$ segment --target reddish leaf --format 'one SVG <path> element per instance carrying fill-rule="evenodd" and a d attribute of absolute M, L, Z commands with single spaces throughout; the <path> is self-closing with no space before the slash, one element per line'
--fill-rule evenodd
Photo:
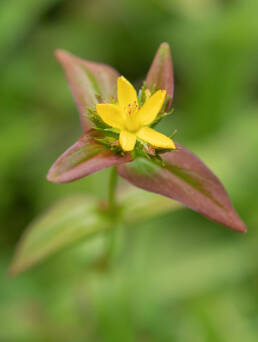
<path fill-rule="evenodd" d="M 63 50 L 58 50 L 56 53 L 56 57 L 63 67 L 77 106 L 80 113 L 81 122 L 82 126 L 85 131 L 91 126 L 91 122 L 84 117 L 88 108 L 95 108 L 95 104 L 99 102 L 99 96 L 109 101 L 112 96 L 116 96 L 116 82 L 119 75 L 118 72 L 108 65 L 87 61 L 79 58 Z"/>
<path fill-rule="evenodd" d="M 169 44 L 165 42 L 160 45 L 157 51 L 151 66 L 148 72 L 146 80 L 146 86 L 150 89 L 155 86 L 159 89 L 163 89 L 167 91 L 167 95 L 170 99 L 168 103 L 167 110 L 171 107 L 174 91 L 174 81 L 173 72 L 172 61 Z"/>
<path fill-rule="evenodd" d="M 152 192 L 158 193 L 176 200 L 184 204 L 190 208 L 202 214 L 210 219 L 239 232 L 246 232 L 246 227 L 235 211 L 223 186 L 216 176 L 191 152 L 183 147 L 177 144 L 177 150 L 163 154 L 163 159 L 165 163 L 164 167 L 146 159 L 137 159 L 131 163 L 120 165 L 118 167 L 118 174 L 136 186 Z"/>
<path fill-rule="evenodd" d="M 95 142 L 87 132 L 78 141 L 59 157 L 49 170 L 47 177 L 48 180 L 55 183 L 65 183 L 73 181 L 89 175 L 99 170 L 115 165 L 129 161 L 131 157 L 127 155 L 123 157 L 113 153 L 104 146 Z"/>

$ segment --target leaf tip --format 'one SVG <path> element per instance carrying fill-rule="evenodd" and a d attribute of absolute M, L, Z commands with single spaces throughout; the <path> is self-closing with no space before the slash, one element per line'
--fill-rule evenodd
<path fill-rule="evenodd" d="M 17 276 L 21 273 L 27 268 L 26 264 L 22 265 L 19 261 L 17 257 L 17 250 L 14 255 L 10 265 L 6 273 L 7 276 L 11 278 L 13 278 Z"/>
<path fill-rule="evenodd" d="M 63 183 L 60 176 L 57 172 L 56 167 L 56 163 L 57 165 L 58 159 L 50 168 L 46 176 L 47 181 L 58 184 L 59 183 Z"/>
<path fill-rule="evenodd" d="M 167 111 L 171 107 L 174 91 L 174 81 L 173 70 L 172 59 L 171 55 L 170 46 L 167 42 L 164 42 L 159 45 L 149 70 L 147 74 L 146 80 L 146 84 L 149 89 L 155 87 L 158 89 L 162 89 L 166 90 L 169 101 L 167 107 Z"/>
<path fill-rule="evenodd" d="M 13 278 L 17 276 L 19 272 L 15 267 L 12 267 L 12 264 L 9 269 L 7 271 L 6 275 L 11 278 Z"/>
<path fill-rule="evenodd" d="M 170 54 L 170 47 L 169 43 L 165 42 L 162 42 L 159 47 L 157 52 L 161 55 L 166 56 L 168 54 Z"/>
<path fill-rule="evenodd" d="M 46 176 L 47 181 L 51 182 L 52 183 L 58 184 L 63 183 L 64 183 L 66 182 L 62 180 L 60 176 L 56 175 L 56 174 L 52 168 L 53 167 L 51 167 Z"/>
<path fill-rule="evenodd" d="M 53 171 L 53 166 L 51 166 L 47 173 L 46 177 L 47 181 L 52 182 L 54 182 L 55 181 L 55 177 Z"/>
<path fill-rule="evenodd" d="M 240 233 L 247 233 L 247 228 L 243 221 L 240 219 L 239 220 L 238 224 L 233 227 L 233 229 Z"/>
<path fill-rule="evenodd" d="M 59 61 L 63 60 L 63 58 L 69 57 L 70 53 L 62 49 L 57 49 L 54 54 L 57 60 Z"/>

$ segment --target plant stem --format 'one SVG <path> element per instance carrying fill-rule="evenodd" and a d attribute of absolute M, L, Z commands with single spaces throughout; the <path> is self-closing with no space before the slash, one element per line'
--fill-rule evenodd
<path fill-rule="evenodd" d="M 117 170 L 116 172 L 116 167 L 112 167 L 110 175 L 108 193 L 108 204 L 110 212 L 111 212 L 115 209 L 116 205 L 115 195 L 116 187 L 118 179 Z"/>
<path fill-rule="evenodd" d="M 116 167 L 112 167 L 109 180 L 108 193 L 108 208 L 113 226 L 110 231 L 107 232 L 107 245 L 106 256 L 109 266 L 116 248 L 116 239 L 117 231 L 119 224 L 116 211 L 118 209 L 115 196 L 117 183 L 118 181 L 118 175 L 116 169 Z"/>

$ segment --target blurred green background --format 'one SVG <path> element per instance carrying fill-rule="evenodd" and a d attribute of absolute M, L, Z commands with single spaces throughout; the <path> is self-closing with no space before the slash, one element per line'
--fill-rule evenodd
<path fill-rule="evenodd" d="M 258 4 L 256 0 L 38 0 L 0 0 L 0 108 L 1 112 L 0 205 L 1 230 L 0 247 L 0 342 L 56 341 L 69 342 L 93 341 L 106 342 L 234 342 L 258 342 L 258 175 L 257 168 L 258 132 L 258 68 Z M 237 210 L 248 226 L 248 234 L 242 235 L 228 230 L 187 209 L 169 213 L 127 229 L 126 244 L 114 268 L 107 272 L 97 272 L 89 260 L 102 243 L 100 235 L 84 244 L 59 254 L 15 278 L 9 278 L 7 271 L 18 240 L 28 223 L 43 210 L 50 206 L 57 200 L 74 193 L 87 193 L 105 198 L 109 170 L 105 170 L 77 182 L 65 185 L 50 184 L 44 179 L 48 169 L 55 159 L 81 135 L 78 114 L 62 71 L 52 55 L 56 48 L 65 49 L 83 58 L 112 65 L 122 74 L 137 85 L 143 80 L 158 46 L 163 40 L 170 43 L 174 62 L 176 91 L 174 103 L 175 115 L 160 127 L 166 133 L 178 128 L 177 140 L 195 152 L 215 172 L 225 185 Z"/>

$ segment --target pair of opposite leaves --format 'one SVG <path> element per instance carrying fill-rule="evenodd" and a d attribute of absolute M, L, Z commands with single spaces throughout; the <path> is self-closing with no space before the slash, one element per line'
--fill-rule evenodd
<path fill-rule="evenodd" d="M 79 179 L 104 168 L 117 165 L 117 171 L 119 175 L 134 185 L 143 189 L 169 197 L 180 202 L 210 219 L 239 232 L 246 232 L 246 227 L 234 209 L 223 186 L 216 176 L 207 168 L 202 161 L 186 148 L 176 143 L 176 150 L 162 154 L 164 165 L 160 166 L 145 158 L 138 158 L 133 161 L 130 152 L 123 155 L 115 154 L 105 146 L 95 141 L 91 133 L 92 124 L 85 116 L 88 108 L 94 109 L 101 99 L 109 100 L 116 95 L 116 85 L 119 73 L 111 67 L 103 64 L 83 60 L 67 52 L 60 50 L 55 54 L 58 60 L 64 68 L 66 76 L 80 113 L 81 122 L 84 132 L 83 136 L 72 146 L 58 158 L 49 171 L 47 178 L 52 182 L 65 183 Z M 165 90 L 168 98 L 167 110 L 171 107 L 174 90 L 173 72 L 170 48 L 167 43 L 162 43 L 157 51 L 146 78 L 146 86 L 150 89 L 154 88 Z"/>

